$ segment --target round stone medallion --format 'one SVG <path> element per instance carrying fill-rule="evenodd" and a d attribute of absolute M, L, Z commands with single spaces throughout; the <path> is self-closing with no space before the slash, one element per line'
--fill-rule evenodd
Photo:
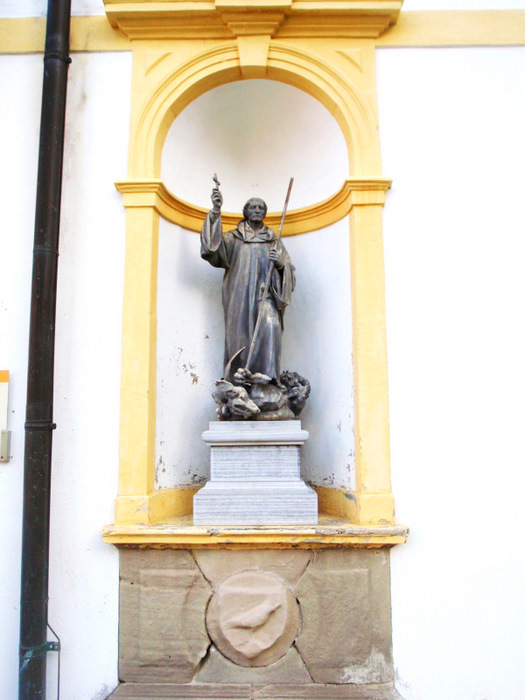
<path fill-rule="evenodd" d="M 272 664 L 284 655 L 294 641 L 299 631 L 300 616 L 298 603 L 293 593 L 283 580 L 272 574 L 258 570 L 245 570 L 236 573 L 222 581 L 212 597 L 208 606 L 206 620 L 209 635 L 223 655 L 241 666 L 266 666 Z"/>

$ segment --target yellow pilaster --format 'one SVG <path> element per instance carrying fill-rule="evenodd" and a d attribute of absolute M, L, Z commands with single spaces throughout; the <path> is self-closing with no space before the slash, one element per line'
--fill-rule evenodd
<path fill-rule="evenodd" d="M 356 513 L 359 524 L 394 523 L 394 506 L 390 477 L 387 359 L 386 340 L 383 245 L 382 232 L 382 210 L 384 195 L 371 204 L 375 196 L 370 192 L 354 193 L 354 200 L 350 215 L 350 248 L 353 322 L 355 422 Z"/>
<path fill-rule="evenodd" d="M 148 496 L 155 488 L 155 420 L 156 398 L 156 312 L 159 215 L 153 206 L 127 206 L 126 255 L 125 273 L 122 346 L 122 379 L 121 402 L 119 492 L 116 507 L 116 518 L 118 522 L 149 522 Z"/>

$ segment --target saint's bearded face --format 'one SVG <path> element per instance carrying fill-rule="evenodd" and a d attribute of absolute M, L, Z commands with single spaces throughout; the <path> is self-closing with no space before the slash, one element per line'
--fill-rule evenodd
<path fill-rule="evenodd" d="M 261 199 L 257 198 L 253 198 L 248 201 L 244 207 L 243 212 L 245 219 L 250 223 L 261 223 L 266 215 L 267 209 L 265 202 Z"/>

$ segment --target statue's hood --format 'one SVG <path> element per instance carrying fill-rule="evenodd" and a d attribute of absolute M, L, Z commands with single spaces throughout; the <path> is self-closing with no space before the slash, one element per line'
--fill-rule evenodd
<path fill-rule="evenodd" d="M 234 235 L 245 242 L 268 242 L 276 240 L 276 235 L 272 228 L 265 226 L 256 233 L 252 229 L 247 220 L 243 220 L 238 223 L 237 229 L 233 230 Z"/>

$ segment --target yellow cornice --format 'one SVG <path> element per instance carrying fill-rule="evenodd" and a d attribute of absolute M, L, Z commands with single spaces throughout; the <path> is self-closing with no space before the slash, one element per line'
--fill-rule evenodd
<path fill-rule="evenodd" d="M 398 23 L 387 33 L 376 40 L 377 47 L 451 47 L 474 46 L 525 46 L 525 10 L 474 10 L 472 11 L 441 11 L 403 12 Z"/>
<path fill-rule="evenodd" d="M 131 51 L 131 41 L 119 30 L 112 29 L 105 16 L 73 16 L 71 20 L 70 48 L 72 52 Z M 0 54 L 35 53 L 43 53 L 45 44 L 46 17 L 25 17 L 23 18 L 0 18 Z"/>
<path fill-rule="evenodd" d="M 391 180 L 383 178 L 372 178 L 366 179 L 348 178 L 336 193 L 329 198 L 313 205 L 288 212 L 282 236 L 296 235 L 322 229 L 345 217 L 353 206 L 368 204 L 384 204 L 385 192 L 391 187 Z M 152 207 L 166 220 L 188 230 L 200 231 L 207 210 L 178 198 L 168 190 L 161 179 L 125 180 L 114 183 L 117 190 L 123 194 L 124 206 L 128 208 L 139 207 Z M 233 229 L 242 217 L 241 213 L 222 213 L 222 219 L 225 230 Z M 271 228 L 278 228 L 282 213 L 277 212 L 267 214 L 265 221 Z"/>
<path fill-rule="evenodd" d="M 477 11 L 436 11 L 402 12 L 396 24 L 374 41 L 378 47 L 416 47 L 525 46 L 525 10 L 497 10 Z M 71 52 L 131 51 L 131 41 L 122 31 L 112 28 L 105 16 L 73 16 L 71 22 Z M 0 18 L 0 54 L 43 53 L 45 38 L 45 18 L 32 17 L 28 18 Z M 208 23 L 203 22 L 201 30 L 203 36 L 212 32 Z M 288 36 L 295 36 L 293 25 L 289 20 L 286 31 Z M 231 37 L 231 33 L 223 23 L 221 30 L 223 37 Z M 345 37 L 344 29 L 339 25 L 338 37 Z M 284 26 L 278 36 L 285 36 Z"/>
<path fill-rule="evenodd" d="M 165 0 L 158 2 L 147 0 L 104 0 L 107 17 L 114 28 L 119 28 L 132 39 L 229 38 L 250 35 L 328 37 L 378 37 L 397 21 L 403 0 L 191 0 L 185 3 L 178 0 Z"/>

